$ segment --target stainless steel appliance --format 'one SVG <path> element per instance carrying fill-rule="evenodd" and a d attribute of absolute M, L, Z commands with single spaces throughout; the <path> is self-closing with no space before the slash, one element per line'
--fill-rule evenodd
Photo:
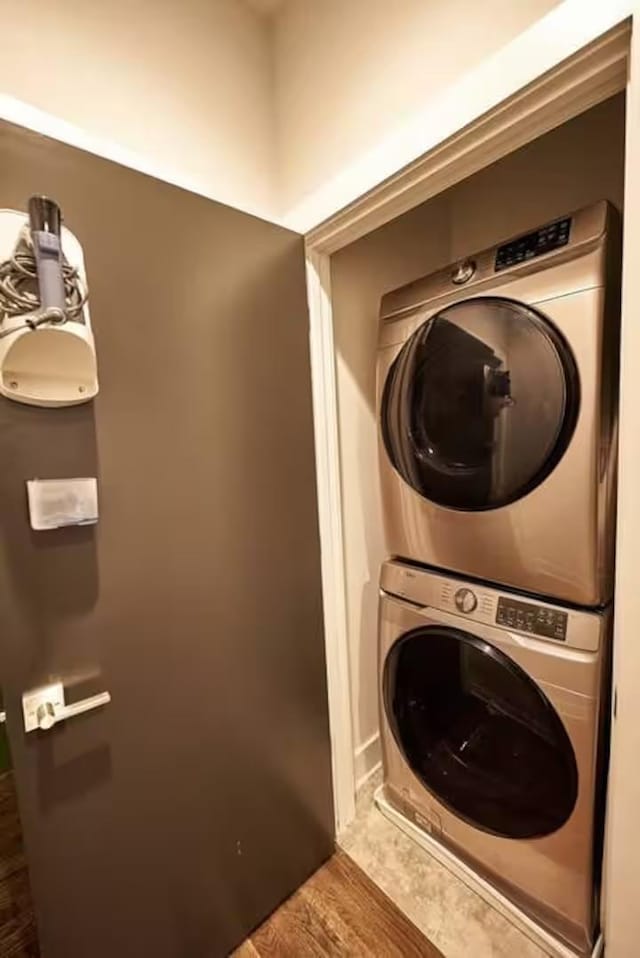
<path fill-rule="evenodd" d="M 580 952 L 589 952 L 597 929 L 594 890 L 598 883 L 600 821 L 598 811 L 602 794 L 610 621 L 610 611 L 574 610 L 391 561 L 382 567 L 379 636 L 379 668 L 385 796 L 392 806 L 463 859 L 535 919 Z"/>
<path fill-rule="evenodd" d="M 616 394 L 619 314 L 619 226 L 615 210 L 603 201 L 480 253 L 387 295 L 382 299 L 378 359 L 380 463 L 388 554 L 586 606 L 605 604 L 612 594 L 614 527 L 614 478 L 616 451 Z"/>

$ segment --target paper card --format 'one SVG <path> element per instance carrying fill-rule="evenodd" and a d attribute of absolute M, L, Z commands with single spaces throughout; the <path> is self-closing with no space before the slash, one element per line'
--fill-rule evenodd
<path fill-rule="evenodd" d="M 37 531 L 41 531 L 68 526 L 95 524 L 98 520 L 97 479 L 93 478 L 50 479 L 43 480 L 37 479 L 27 481 L 27 489 L 31 527 Z"/>

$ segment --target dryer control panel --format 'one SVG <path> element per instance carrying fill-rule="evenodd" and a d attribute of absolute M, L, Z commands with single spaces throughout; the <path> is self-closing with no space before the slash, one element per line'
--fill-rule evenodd
<path fill-rule="evenodd" d="M 498 247 L 496 254 L 495 267 L 496 272 L 546 253 L 568 244 L 571 225 L 571 217 L 566 217 L 526 234 Z"/>
<path fill-rule="evenodd" d="M 480 294 L 500 295 L 502 285 L 548 269 L 554 265 L 554 260 L 563 265 L 563 273 L 538 278 L 532 286 L 527 282 L 514 298 L 530 303 L 543 298 L 551 298 L 591 286 L 601 286 L 606 282 L 602 252 L 610 234 L 617 235 L 616 214 L 605 200 L 590 206 L 556 218 L 525 233 L 511 237 L 482 250 L 470 250 L 464 258 L 385 294 L 381 302 L 380 317 L 386 329 L 381 328 L 379 346 L 383 347 L 405 341 L 414 330 L 444 305 L 458 300 L 462 291 L 464 296 Z M 600 250 L 595 258 L 585 259 L 583 267 L 567 273 L 564 269 L 566 261 L 591 253 L 596 249 Z"/>

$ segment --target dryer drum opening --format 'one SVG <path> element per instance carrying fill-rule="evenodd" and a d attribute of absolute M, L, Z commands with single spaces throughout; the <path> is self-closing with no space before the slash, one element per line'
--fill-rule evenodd
<path fill-rule="evenodd" d="M 579 407 L 579 385 L 576 364 L 568 344 L 549 320 L 535 308 L 504 298 L 489 296 L 473 298 L 448 306 L 420 326 L 406 342 L 389 371 L 382 396 L 381 425 L 386 452 L 394 468 L 415 491 L 432 502 L 460 510 L 481 510 L 501 507 L 522 497 L 542 482 L 560 460 L 573 434 Z"/>

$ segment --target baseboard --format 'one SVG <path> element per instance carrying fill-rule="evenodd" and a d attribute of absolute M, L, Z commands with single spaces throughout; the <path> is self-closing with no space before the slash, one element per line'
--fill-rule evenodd
<path fill-rule="evenodd" d="M 488 882 L 478 875 L 448 849 L 426 834 L 390 804 L 386 798 L 383 786 L 379 786 L 374 797 L 375 803 L 381 813 L 483 899 L 531 940 L 550 958 L 580 958 L 576 952 L 558 940 L 503 895 Z M 589 958 L 601 958 L 603 951 L 603 939 L 600 935 Z"/>
<path fill-rule="evenodd" d="M 380 768 L 381 762 L 381 747 L 380 736 L 377 731 L 355 749 L 354 757 L 354 761 L 356 788 L 356 792 L 361 789 L 375 772 Z"/>

